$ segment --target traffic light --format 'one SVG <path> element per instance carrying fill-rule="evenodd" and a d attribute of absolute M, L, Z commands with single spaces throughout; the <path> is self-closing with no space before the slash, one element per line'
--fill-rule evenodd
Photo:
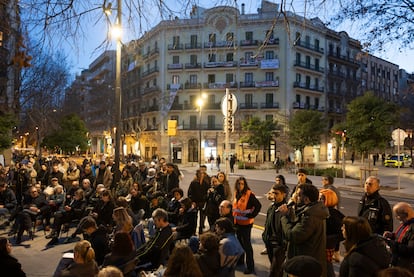
<path fill-rule="evenodd" d="M 233 132 L 234 130 L 234 116 L 229 116 L 227 119 L 227 131 L 229 132 Z"/>
<path fill-rule="evenodd" d="M 168 136 L 176 136 L 177 130 L 177 120 L 168 120 L 168 130 L 167 132 Z"/>

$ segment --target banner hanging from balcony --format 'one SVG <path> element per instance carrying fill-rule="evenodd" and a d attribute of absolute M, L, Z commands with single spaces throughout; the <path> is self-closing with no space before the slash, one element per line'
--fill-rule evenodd
<path fill-rule="evenodd" d="M 167 115 L 171 108 L 174 101 L 175 97 L 177 94 L 179 87 L 180 89 L 181 84 L 171 84 L 170 86 L 170 90 L 163 98 L 161 105 L 161 114 L 164 118 Z"/>

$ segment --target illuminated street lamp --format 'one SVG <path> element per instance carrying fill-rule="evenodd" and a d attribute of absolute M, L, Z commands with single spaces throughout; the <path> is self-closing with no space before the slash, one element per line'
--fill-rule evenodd
<path fill-rule="evenodd" d="M 117 0 L 117 15 L 116 22 L 115 26 L 111 29 L 112 37 L 116 39 L 116 65 L 115 88 L 115 112 L 116 116 L 115 125 L 115 155 L 114 159 L 115 167 L 119 169 L 120 167 L 121 131 L 121 107 L 122 103 L 121 86 L 121 51 L 122 45 L 121 41 L 122 35 L 122 24 L 121 17 L 122 11 L 121 0 Z M 110 6 L 103 10 L 107 13 L 110 9 Z"/>
<path fill-rule="evenodd" d="M 201 120 L 202 116 L 202 108 L 204 104 L 206 96 L 206 94 L 201 94 L 201 96 L 197 99 L 197 103 L 196 101 L 199 111 L 199 132 L 199 146 L 198 157 L 200 167 L 202 163 L 201 152 L 202 146 L 202 142 L 201 138 L 202 138 L 201 134 L 202 130 Z"/>

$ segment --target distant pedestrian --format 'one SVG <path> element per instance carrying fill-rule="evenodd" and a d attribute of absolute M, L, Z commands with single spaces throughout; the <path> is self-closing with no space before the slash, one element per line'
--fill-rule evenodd
<path fill-rule="evenodd" d="M 220 171 L 221 158 L 219 154 L 218 156 L 217 154 L 216 161 L 217 170 Z"/>
<path fill-rule="evenodd" d="M 248 162 L 251 162 L 251 154 L 249 152 L 247 159 L 248 157 Z"/>
<path fill-rule="evenodd" d="M 351 160 L 352 164 L 354 164 L 355 156 L 355 152 L 352 152 L 351 156 Z"/>
<path fill-rule="evenodd" d="M 233 154 L 232 156 L 231 154 L 230 159 L 230 163 L 229 161 L 230 165 L 230 172 L 233 173 L 234 173 L 234 167 L 236 160 Z"/>

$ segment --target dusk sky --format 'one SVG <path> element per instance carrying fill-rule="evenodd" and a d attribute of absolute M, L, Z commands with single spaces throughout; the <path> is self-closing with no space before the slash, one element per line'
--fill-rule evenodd
<path fill-rule="evenodd" d="M 63 47 L 66 52 L 69 53 L 69 59 L 72 66 L 71 72 L 74 74 L 79 74 L 83 69 L 88 68 L 89 64 L 102 53 L 103 49 L 96 50 L 106 38 L 107 34 L 103 23 L 101 26 L 97 25 L 94 26 L 90 25 L 89 34 L 83 43 L 82 41 L 78 52 L 67 46 Z M 396 64 L 409 72 L 414 72 L 414 49 L 406 49 L 398 50 L 398 42 L 393 45 L 389 45 L 387 51 L 374 53 L 373 54 L 381 58 Z M 344 25 L 337 29 L 337 31 L 346 31 L 352 38 L 361 39 L 360 30 L 358 24 L 350 25 Z M 256 13 L 259 6 L 260 6 L 261 0 L 246 0 L 238 2 L 239 10 L 242 3 L 245 3 L 246 13 Z M 126 43 L 132 39 L 136 39 L 139 34 L 128 29 L 124 29 L 123 41 Z M 324 11 L 317 15 L 309 12 L 306 17 L 311 18 L 316 16 L 320 17 L 324 22 L 329 15 L 327 9 Z M 159 17 L 154 16 L 149 18 L 154 22 L 148 22 L 148 30 L 159 22 Z M 212 4 L 211 1 L 203 0 L 199 0 L 199 5 L 206 8 L 211 8 Z M 302 16 L 301 6 L 295 6 L 295 12 Z M 111 49 L 115 49 L 115 42 L 108 48 Z M 299 5 L 304 1 L 293 1 Z"/>

